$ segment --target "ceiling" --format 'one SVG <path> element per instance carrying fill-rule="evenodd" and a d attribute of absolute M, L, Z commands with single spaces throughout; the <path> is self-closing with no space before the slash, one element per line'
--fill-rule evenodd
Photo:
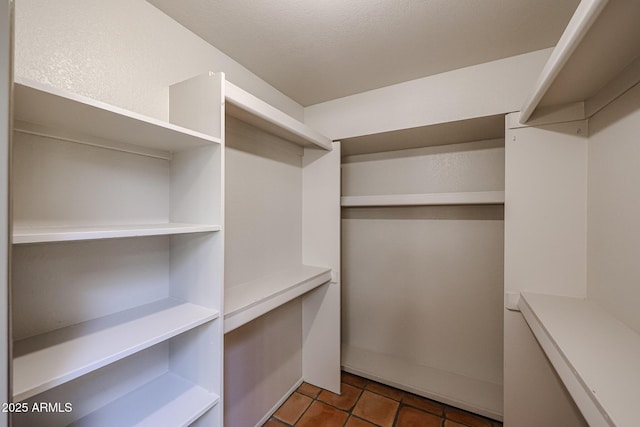
<path fill-rule="evenodd" d="M 154 5 L 285 94 L 304 106 L 455 69 L 554 46 L 580 0 L 257 0 L 148 0 Z"/>

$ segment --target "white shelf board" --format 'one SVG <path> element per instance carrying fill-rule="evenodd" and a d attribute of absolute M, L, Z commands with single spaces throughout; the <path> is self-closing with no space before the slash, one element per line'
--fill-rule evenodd
<path fill-rule="evenodd" d="M 147 427 L 165 426 L 186 427 L 196 420 L 220 401 L 218 396 L 172 373 L 166 373 L 160 377 L 71 424 L 74 427 L 103 427 L 124 426 Z"/>
<path fill-rule="evenodd" d="M 495 384 L 427 366 L 408 360 L 368 350 L 350 346 L 342 346 L 342 366 L 344 370 L 379 382 L 450 405 L 498 420 L 503 420 L 503 389 L 501 384 Z"/>
<path fill-rule="evenodd" d="M 109 364 L 217 318 L 220 313 L 211 309 L 170 299 L 166 299 L 118 313 L 21 340 L 14 343 L 13 378 L 14 401 L 21 401 Z"/>
<path fill-rule="evenodd" d="M 112 141 L 118 149 L 124 146 L 137 146 L 171 152 L 193 147 L 220 143 L 220 138 L 204 134 L 85 97 L 70 93 L 35 82 L 24 80 L 16 80 L 14 87 L 14 119 L 17 123 L 16 127 L 19 131 L 24 124 L 28 124 L 26 132 L 40 134 L 44 136 L 108 147 Z"/>
<path fill-rule="evenodd" d="M 595 304 L 587 299 L 529 293 L 521 293 L 519 307 L 525 319 L 590 426 L 606 426 L 629 427 L 638 426 L 637 407 L 640 392 L 640 335 Z"/>
<path fill-rule="evenodd" d="M 477 192 L 432 193 L 418 194 L 378 195 L 356 196 L 345 196 L 341 197 L 341 206 L 346 207 L 399 206 L 440 205 L 453 205 L 504 204 L 504 191 L 481 191 Z"/>
<path fill-rule="evenodd" d="M 640 14 L 640 1 L 582 0 L 548 60 L 531 92 L 521 108 L 520 122 L 525 123 L 542 115 L 552 113 L 561 106 L 576 103 L 584 103 L 582 117 L 576 117 L 575 120 L 587 118 L 640 81 L 640 26 L 637 21 Z M 604 92 L 605 98 L 598 95 Z"/>
<path fill-rule="evenodd" d="M 329 268 L 300 265 L 300 266 L 262 278 L 225 289 L 225 304 L 224 327 L 225 334 L 284 304 L 321 285 L 327 283 L 331 280 L 331 269 Z"/>
<path fill-rule="evenodd" d="M 251 124 L 269 133 L 276 135 L 296 144 L 331 151 L 333 145 L 330 139 L 258 98 L 229 82 L 225 83 L 226 112 L 232 116 Z"/>
<path fill-rule="evenodd" d="M 219 225 L 190 224 L 176 223 L 164 223 L 162 224 L 144 224 L 101 226 L 80 226 L 76 227 L 66 226 L 53 227 L 29 226 L 13 226 L 13 244 L 20 244 L 72 241 L 149 236 L 212 232 L 222 230 Z"/>

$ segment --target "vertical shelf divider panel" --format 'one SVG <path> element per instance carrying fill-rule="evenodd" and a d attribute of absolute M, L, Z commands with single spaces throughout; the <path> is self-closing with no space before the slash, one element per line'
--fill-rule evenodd
<path fill-rule="evenodd" d="M 305 381 L 339 394 L 341 381 L 340 371 L 341 357 L 340 268 L 340 142 L 334 142 L 332 151 L 328 153 L 312 148 L 306 148 L 303 160 L 303 212 L 302 225 L 303 251 L 302 258 L 304 264 L 330 266 L 332 270 L 332 279 L 330 283 L 306 294 L 303 299 L 303 377 Z"/>
<path fill-rule="evenodd" d="M 0 402 L 10 402 L 10 389 L 8 385 L 10 380 L 10 347 L 9 343 L 11 338 L 8 314 L 10 310 L 9 290 L 10 282 L 8 278 L 10 254 L 11 254 L 10 237 L 11 232 L 9 210 L 9 163 L 11 132 L 11 87 L 13 64 L 13 1 L 4 0 L 0 2 L 0 65 L 0 107 L 0 178 L 0 222 L 1 226 L 0 235 L 0 312 L 5 313 L 0 320 L 0 382 L 3 386 L 0 392 Z M 0 427 L 6 427 L 8 423 L 8 415 L 0 412 Z"/>
<path fill-rule="evenodd" d="M 15 82 L 13 173 L 14 231 L 13 283 L 14 399 L 31 403 L 64 399 L 74 407 L 71 413 L 14 414 L 13 425 L 157 425 L 158 419 L 183 426 L 196 422 L 222 427 L 222 370 L 223 184 L 223 74 L 210 73 L 170 87 L 171 124 L 73 94 L 31 82 Z"/>

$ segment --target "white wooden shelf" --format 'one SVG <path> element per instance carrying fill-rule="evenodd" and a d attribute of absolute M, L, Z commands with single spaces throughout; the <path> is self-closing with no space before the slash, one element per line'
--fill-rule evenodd
<path fill-rule="evenodd" d="M 162 224 L 144 224 L 101 226 L 89 226 L 73 227 L 69 226 L 51 227 L 40 227 L 14 226 L 13 233 L 13 244 L 20 244 L 73 241 L 118 238 L 197 233 L 218 231 L 222 228 L 217 225 L 170 223 Z"/>
<path fill-rule="evenodd" d="M 229 332 L 315 288 L 331 280 L 331 269 L 329 268 L 300 265 L 301 266 L 272 275 L 225 289 L 225 304 L 224 329 L 225 333 Z"/>
<path fill-rule="evenodd" d="M 640 14 L 640 2 L 633 1 L 582 0 L 544 68 L 532 91 L 525 101 L 520 113 L 520 123 L 534 122 L 538 120 L 544 120 L 545 115 L 558 114 L 564 107 L 566 115 L 561 120 L 577 120 L 590 117 L 624 92 L 640 81 L 640 26 L 637 21 Z"/>
<path fill-rule="evenodd" d="M 13 391 L 15 401 L 20 401 L 109 364 L 217 318 L 219 312 L 189 303 L 183 303 L 170 299 L 161 301 L 64 328 L 15 342 L 13 366 L 14 373 Z"/>
<path fill-rule="evenodd" d="M 416 194 L 380 195 L 354 196 L 345 196 L 341 197 L 341 206 L 346 207 L 363 207 L 386 206 L 408 206 L 431 205 L 458 205 L 499 204 L 504 204 L 504 191 L 480 191 L 478 192 L 433 193 Z"/>
<path fill-rule="evenodd" d="M 299 145 L 323 149 L 328 151 L 332 150 L 332 141 L 323 135 L 244 90 L 226 81 L 225 87 L 226 113 L 265 131 L 278 136 Z"/>
<path fill-rule="evenodd" d="M 75 422 L 70 426 L 79 427 L 101 427 L 124 426 L 147 427 L 165 426 L 187 427 L 219 402 L 219 397 L 188 381 L 172 373 L 166 373 L 160 377 Z"/>
<path fill-rule="evenodd" d="M 221 139 L 136 113 L 95 100 L 30 81 L 19 80 L 14 83 L 14 127 L 16 131 L 75 142 L 136 152 L 130 147 L 140 147 L 171 152 L 193 147 L 219 143 Z M 148 154 L 143 151 L 139 154 Z"/>
<path fill-rule="evenodd" d="M 521 293 L 519 307 L 525 319 L 590 426 L 606 426 L 629 427 L 638 426 L 637 406 L 640 393 L 640 335 L 587 299 L 529 293 Z"/>
<path fill-rule="evenodd" d="M 447 404 L 498 420 L 503 420 L 503 396 L 502 385 L 487 382 L 423 365 L 393 356 L 351 346 L 342 346 L 342 366 L 345 371 L 393 386 L 397 388 Z"/>

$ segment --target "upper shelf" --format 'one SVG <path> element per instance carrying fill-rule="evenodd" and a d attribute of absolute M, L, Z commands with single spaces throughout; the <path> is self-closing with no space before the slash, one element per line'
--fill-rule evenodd
<path fill-rule="evenodd" d="M 251 124 L 267 132 L 283 138 L 298 145 L 324 149 L 328 151 L 332 150 L 332 141 L 323 135 L 251 94 L 227 81 L 225 84 L 226 112 L 232 116 Z"/>
<path fill-rule="evenodd" d="M 17 79 L 14 85 L 14 127 L 16 131 L 82 143 L 132 151 L 131 147 L 140 147 L 147 149 L 171 152 L 193 147 L 219 143 L 221 139 L 182 127 L 75 94 L 70 93 L 35 82 Z"/>
<path fill-rule="evenodd" d="M 590 426 L 608 426 L 629 427 L 638 425 L 636 405 L 640 394 L 640 335 L 587 299 L 528 293 L 523 293 L 518 305 L 525 319 Z"/>
<path fill-rule="evenodd" d="M 571 114 L 574 120 L 588 118 L 640 81 L 640 26 L 637 21 L 640 14 L 640 1 L 582 0 L 544 68 L 532 91 L 521 108 L 520 123 L 524 123 L 562 112 Z"/>
<path fill-rule="evenodd" d="M 346 207 L 364 207 L 387 206 L 417 206 L 440 205 L 473 205 L 496 204 L 504 204 L 504 191 L 479 191 L 477 192 L 433 193 L 417 194 L 381 195 L 353 196 L 345 196 L 341 197 L 341 206 Z"/>

